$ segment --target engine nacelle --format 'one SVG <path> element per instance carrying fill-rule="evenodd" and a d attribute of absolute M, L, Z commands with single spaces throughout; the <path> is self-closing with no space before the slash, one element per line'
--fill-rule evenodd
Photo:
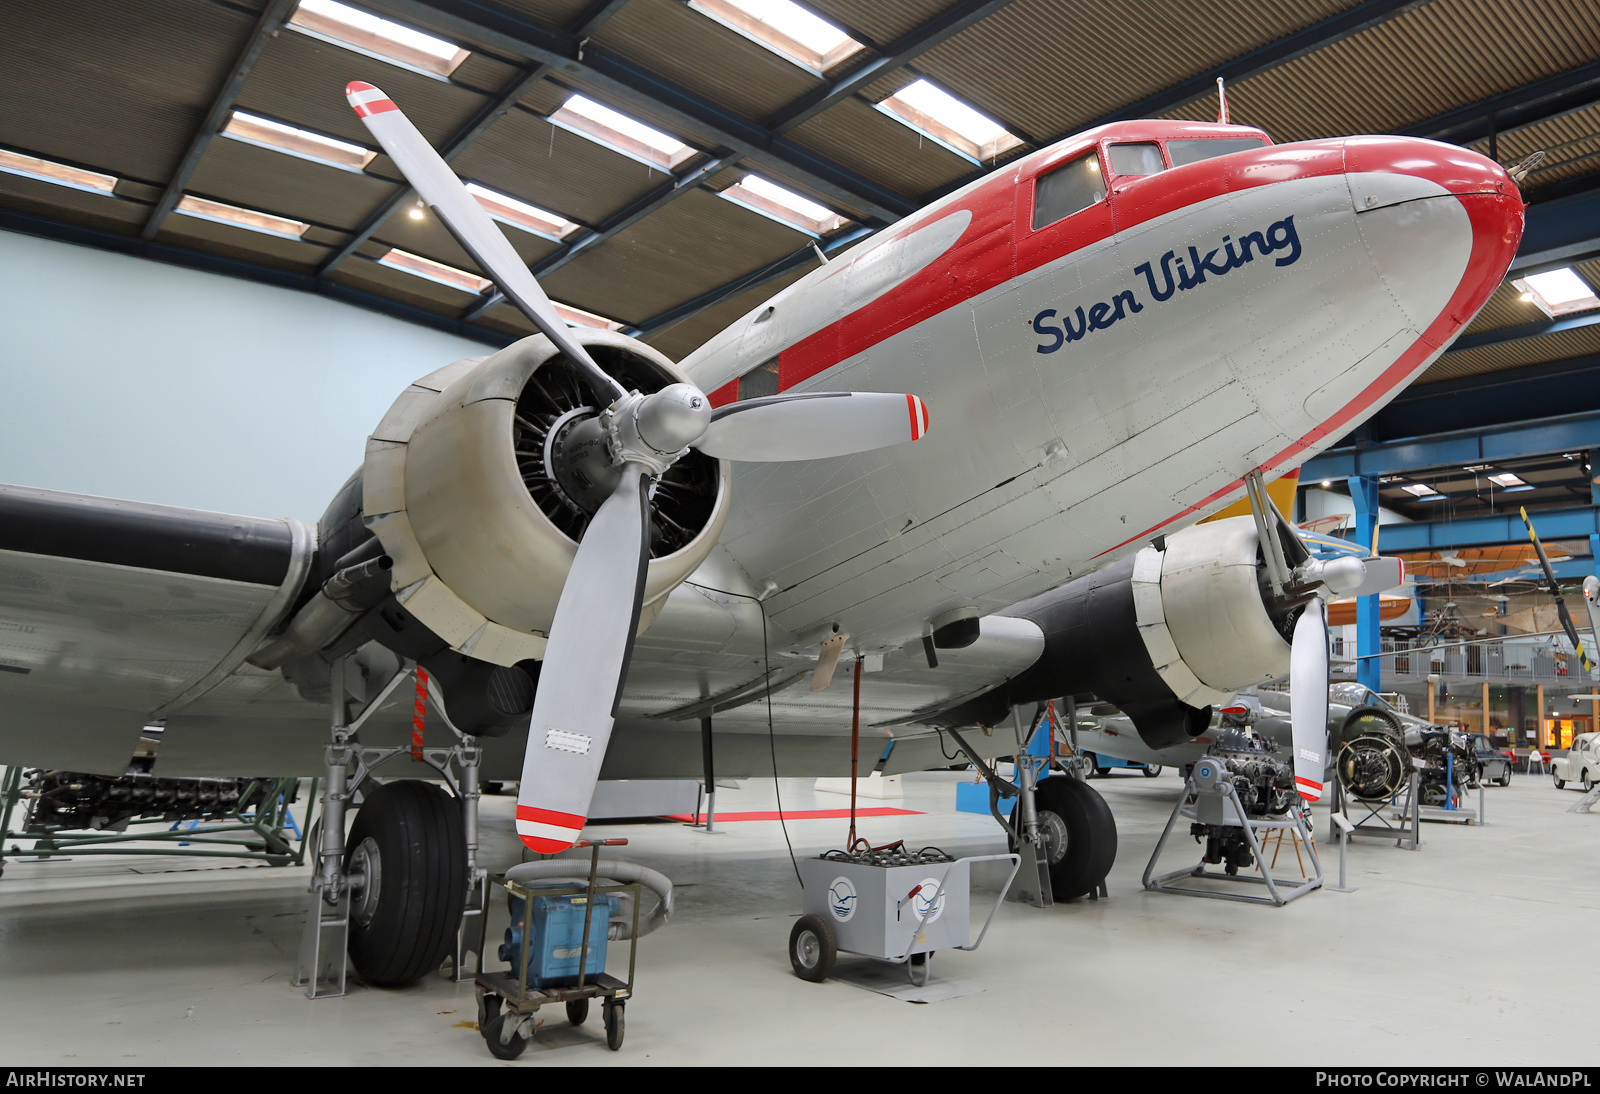
<path fill-rule="evenodd" d="M 392 560 L 390 587 L 404 608 L 459 653 L 504 667 L 542 657 L 555 607 L 584 530 L 611 487 L 592 395 L 543 335 L 524 339 L 488 357 L 463 359 L 420 379 L 401 394 L 368 440 L 362 475 L 364 518 Z M 652 558 L 649 562 L 640 627 L 652 621 L 667 595 L 704 561 L 720 534 L 727 512 L 729 473 L 726 463 L 691 450 L 656 484 L 651 503 Z M 579 328 L 570 332 L 623 387 L 650 392 L 687 379 L 670 360 L 643 343 L 610 332 Z"/>
<path fill-rule="evenodd" d="M 1255 523 L 1251 517 L 1237 517 L 1190 527 L 1165 537 L 1164 549 L 1152 547 L 997 614 L 1031 620 L 1045 633 L 1045 647 L 1038 661 L 1006 687 L 950 712 L 956 719 L 994 724 L 1012 703 L 1036 702 L 1059 695 L 1090 692 L 1123 710 L 1152 749 L 1182 743 L 1208 729 L 1212 706 L 1229 701 L 1241 688 L 1279 678 L 1289 672 L 1293 612 L 1275 618 L 1269 613 Z"/>

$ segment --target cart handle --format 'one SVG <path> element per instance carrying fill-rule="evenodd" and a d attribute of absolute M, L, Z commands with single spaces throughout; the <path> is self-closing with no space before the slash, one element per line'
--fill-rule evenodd
<path fill-rule="evenodd" d="M 999 896 L 991 909 L 977 938 L 971 945 L 954 947 L 959 950 L 975 950 L 980 946 L 995 915 L 1005 900 L 1011 884 L 1020 868 L 1021 854 L 1013 853 L 969 857 L 966 861 L 970 863 L 1003 859 L 1011 859 L 1012 868 L 1000 890 Z"/>
<path fill-rule="evenodd" d="M 629 840 L 624 837 L 614 837 L 601 840 L 580 839 L 571 846 L 585 848 L 593 846 L 623 846 L 628 844 Z"/>

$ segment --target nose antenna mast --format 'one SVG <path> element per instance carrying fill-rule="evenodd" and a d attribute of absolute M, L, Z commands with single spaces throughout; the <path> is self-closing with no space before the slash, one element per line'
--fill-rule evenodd
<path fill-rule="evenodd" d="M 1218 77 L 1216 81 L 1219 98 L 1219 105 L 1218 122 L 1227 125 L 1230 121 L 1224 78 Z"/>

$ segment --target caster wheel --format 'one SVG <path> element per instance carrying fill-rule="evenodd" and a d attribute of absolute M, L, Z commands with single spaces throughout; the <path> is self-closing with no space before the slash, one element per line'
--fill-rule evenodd
<path fill-rule="evenodd" d="M 624 1013 L 624 1005 L 608 1000 L 603 1008 L 603 1014 L 607 1045 L 613 1051 L 619 1050 L 623 1043 L 625 1030 Z"/>
<path fill-rule="evenodd" d="M 1163 770 L 1162 765 L 1157 764 L 1155 765 L 1146 765 L 1143 770 L 1144 777 L 1152 778 L 1160 776 Z"/>
<path fill-rule="evenodd" d="M 496 1013 L 485 1023 L 481 1025 L 481 1031 L 491 1055 L 500 1060 L 514 1060 L 520 1057 L 527 1047 L 528 1039 L 515 1031 L 507 1035 L 507 1026 L 520 1025 L 521 1019 L 518 1015 L 500 1012 L 496 1006 Z"/>
<path fill-rule="evenodd" d="M 791 932 L 789 950 L 792 966 L 797 977 L 812 982 L 822 982 L 831 975 L 837 956 L 836 940 L 831 925 L 820 917 L 807 913 L 799 918 Z"/>
<path fill-rule="evenodd" d="M 912 954 L 907 963 L 908 977 L 913 986 L 925 986 L 929 979 L 932 953 Z"/>
<path fill-rule="evenodd" d="M 578 1026 L 584 1023 L 588 1015 L 590 1002 L 588 998 L 568 1000 L 565 1005 L 567 1017 L 571 1025 Z"/>

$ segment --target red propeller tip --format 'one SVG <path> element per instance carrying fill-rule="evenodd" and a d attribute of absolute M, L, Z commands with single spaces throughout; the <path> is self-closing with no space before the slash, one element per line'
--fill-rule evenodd
<path fill-rule="evenodd" d="M 582 816 L 518 804 L 516 815 L 516 828 L 520 839 L 530 849 L 543 854 L 555 854 L 570 848 L 579 837 L 586 819 Z"/>
<path fill-rule="evenodd" d="M 370 84 L 359 81 L 353 81 L 346 86 L 346 99 L 358 115 L 363 118 L 379 113 L 396 110 L 396 106 L 381 90 Z"/>

